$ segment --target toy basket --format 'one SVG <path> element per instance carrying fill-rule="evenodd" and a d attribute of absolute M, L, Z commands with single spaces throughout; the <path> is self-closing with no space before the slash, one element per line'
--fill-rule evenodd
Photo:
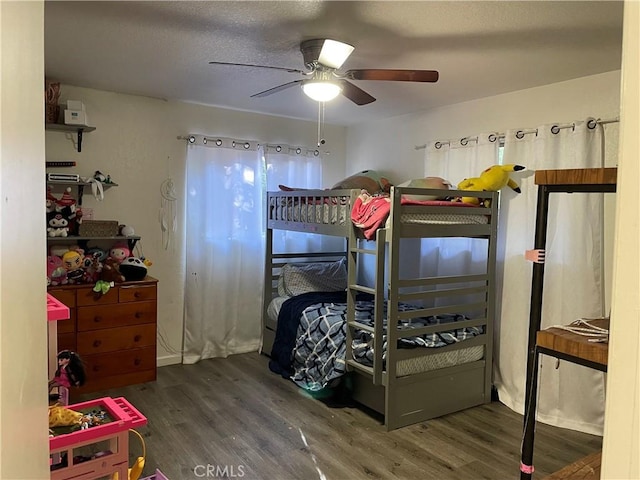
<path fill-rule="evenodd" d="M 79 235 L 85 237 L 110 237 L 118 235 L 118 221 L 104 220 L 84 220 L 79 227 Z"/>

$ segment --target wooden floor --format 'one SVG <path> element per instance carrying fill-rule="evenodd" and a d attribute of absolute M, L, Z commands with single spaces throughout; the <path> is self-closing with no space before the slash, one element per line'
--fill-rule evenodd
<path fill-rule="evenodd" d="M 307 396 L 295 384 L 269 372 L 267 357 L 253 353 L 203 361 L 195 365 L 178 365 L 159 368 L 156 382 L 103 392 L 75 399 L 82 400 L 104 396 L 124 396 L 148 418 L 148 426 L 138 429 L 145 437 L 147 453 L 144 475 L 151 475 L 157 467 L 171 480 L 185 480 L 205 478 L 229 478 L 283 480 L 433 479 L 442 480 L 486 479 L 494 480 L 518 479 L 523 418 L 498 402 L 485 405 L 387 433 L 378 416 L 353 406 L 331 406 Z M 534 478 L 540 479 L 574 461 L 600 449 L 602 438 L 538 424 L 534 457 L 536 471 Z M 131 436 L 131 457 L 139 456 L 140 452 L 135 437 Z"/>

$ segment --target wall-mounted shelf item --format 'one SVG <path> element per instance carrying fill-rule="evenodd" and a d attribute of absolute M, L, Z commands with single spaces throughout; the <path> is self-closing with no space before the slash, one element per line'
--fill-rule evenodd
<path fill-rule="evenodd" d="M 63 132 L 72 133 L 76 133 L 77 137 L 77 151 L 81 152 L 82 141 L 83 133 L 88 132 L 94 131 L 96 127 L 89 126 L 75 125 L 57 124 L 51 123 L 45 123 L 45 130 Z"/>
<path fill-rule="evenodd" d="M 73 235 L 65 237 L 47 237 L 47 242 L 50 244 L 58 243 L 67 244 L 76 242 L 84 249 L 89 241 L 109 241 L 113 242 L 122 241 L 126 241 L 130 250 L 132 251 L 137 243 L 142 238 L 138 235 L 124 236 L 112 236 L 90 237 L 76 236 Z"/>
<path fill-rule="evenodd" d="M 78 191 L 78 205 L 82 206 L 82 199 L 84 192 L 84 186 L 91 186 L 93 182 L 77 182 L 69 181 L 51 180 L 47 180 L 46 183 L 47 185 L 56 186 L 54 185 L 65 187 L 77 187 Z M 119 184 L 113 182 L 101 182 L 102 189 L 106 189 L 112 187 L 117 187 Z"/>

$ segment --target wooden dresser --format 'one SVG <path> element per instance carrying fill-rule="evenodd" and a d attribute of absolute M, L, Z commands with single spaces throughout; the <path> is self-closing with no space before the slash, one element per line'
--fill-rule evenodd
<path fill-rule="evenodd" d="M 58 321 L 57 328 L 58 351 L 66 349 L 76 351 L 85 363 L 86 382 L 83 387 L 72 390 L 71 394 L 82 394 L 156 380 L 157 279 L 147 277 L 141 281 L 125 282 L 112 287 L 104 296 L 93 291 L 93 285 L 68 285 L 49 288 L 48 292 L 70 308 L 70 319 Z"/>

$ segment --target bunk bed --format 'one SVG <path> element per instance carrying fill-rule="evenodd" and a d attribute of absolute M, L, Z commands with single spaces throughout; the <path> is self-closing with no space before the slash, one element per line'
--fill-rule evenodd
<path fill-rule="evenodd" d="M 293 303 L 290 298 L 303 299 L 313 293 L 283 291 L 283 275 L 291 265 L 306 266 L 326 263 L 335 269 L 336 262 L 345 262 L 346 280 L 343 293 L 331 287 L 331 282 L 318 290 L 327 292 L 328 300 L 319 306 L 330 306 L 331 330 L 323 341 L 333 343 L 333 335 L 342 330 L 345 336 L 344 345 L 335 353 L 327 380 L 347 373 L 352 399 L 383 415 L 387 431 L 489 402 L 491 398 L 493 327 L 495 315 L 495 279 L 498 194 L 494 192 L 464 192 L 465 197 L 473 196 L 487 200 L 477 207 L 449 201 L 407 201 L 420 195 L 442 195 L 442 191 L 393 186 L 387 200 L 389 213 L 378 216 L 363 229 L 356 226 L 352 220 L 352 210 L 362 198 L 360 190 L 315 190 L 268 192 L 262 353 L 275 357 L 284 326 L 282 307 Z M 415 255 L 415 250 L 401 246 L 404 239 L 444 238 L 461 237 L 481 239 L 486 248 L 485 272 L 463 272 L 453 275 L 406 278 L 404 255 Z M 273 231 L 278 229 L 344 237 L 344 251 L 287 253 L 274 251 Z M 367 281 L 361 280 L 363 268 L 374 271 Z M 450 191 L 447 195 L 462 196 L 462 192 Z M 295 338 L 298 346 L 308 341 Z M 300 327 L 294 335 L 300 335 L 304 327 Z M 296 317 L 289 326 L 301 321 Z M 317 302 L 310 307 L 320 310 Z"/>

